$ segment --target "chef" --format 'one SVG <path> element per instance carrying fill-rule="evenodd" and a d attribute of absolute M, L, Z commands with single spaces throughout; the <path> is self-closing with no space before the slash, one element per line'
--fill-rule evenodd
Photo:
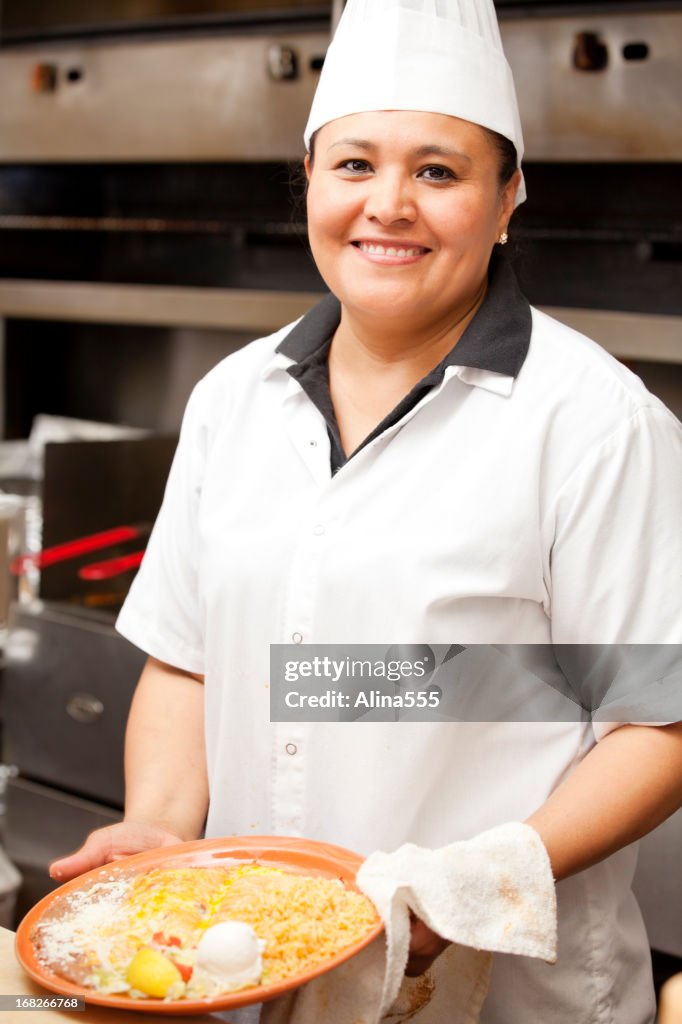
<path fill-rule="evenodd" d="M 326 60 L 306 131 L 309 230 L 312 253 L 331 294 L 299 321 L 232 354 L 197 385 L 189 402 L 163 505 L 144 562 L 117 623 L 121 632 L 150 655 L 131 710 L 126 746 L 126 821 L 92 834 L 81 851 L 52 865 L 59 880 L 124 855 L 198 836 L 230 834 L 302 835 L 370 853 L 409 842 L 436 848 L 510 820 L 530 823 L 545 845 L 557 886 L 560 958 L 554 967 L 522 956 L 497 955 L 481 1019 L 488 1024 L 651 1023 L 654 1007 L 646 934 L 630 888 L 637 839 L 677 809 L 682 785 L 682 727 L 594 722 L 271 723 L 269 719 L 269 644 L 673 644 L 680 640 L 679 584 L 682 510 L 679 423 L 637 378 L 592 342 L 528 306 L 504 252 L 514 208 L 525 196 L 521 165 L 523 142 L 512 78 L 502 49 L 492 0 L 349 0 Z M 423 971 L 447 944 L 419 920 L 413 926 L 410 971 Z"/>

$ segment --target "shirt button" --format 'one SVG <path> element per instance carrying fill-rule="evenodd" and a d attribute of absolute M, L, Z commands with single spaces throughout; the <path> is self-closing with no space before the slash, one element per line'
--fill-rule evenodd
<path fill-rule="evenodd" d="M 291 637 L 292 641 L 296 644 L 301 644 L 303 640 L 303 635 L 299 632 L 294 632 Z"/>
<path fill-rule="evenodd" d="M 324 534 L 325 533 L 325 529 L 324 525 L 320 524 L 319 524 L 315 526 L 313 531 L 316 536 L 320 536 Z"/>
<path fill-rule="evenodd" d="M 289 742 L 291 743 L 287 743 L 285 748 L 287 753 L 292 756 L 297 753 L 297 746 L 293 743 Z"/>

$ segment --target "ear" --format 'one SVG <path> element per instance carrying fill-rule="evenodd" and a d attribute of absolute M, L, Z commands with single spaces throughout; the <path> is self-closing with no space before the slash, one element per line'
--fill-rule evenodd
<path fill-rule="evenodd" d="M 307 180 L 310 181 L 312 170 L 312 166 L 309 153 L 306 153 L 303 164 Z"/>
<path fill-rule="evenodd" d="M 499 232 L 506 231 L 508 226 L 509 221 L 514 211 L 515 207 L 516 196 L 521 183 L 521 172 L 517 169 L 500 194 L 500 205 Z"/>

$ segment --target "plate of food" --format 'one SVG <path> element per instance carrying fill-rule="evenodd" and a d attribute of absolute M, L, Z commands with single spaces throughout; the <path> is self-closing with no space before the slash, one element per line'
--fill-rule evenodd
<path fill-rule="evenodd" d="M 340 847 L 301 839 L 273 837 L 232 837 L 192 842 L 145 852 L 85 873 L 46 896 L 29 911 L 17 930 L 16 953 L 23 968 L 35 981 L 57 994 L 79 997 L 89 1003 L 144 1012 L 182 1014 L 226 1010 L 270 1000 L 317 977 L 358 953 L 382 932 L 382 924 L 372 903 L 356 888 L 355 877 L 363 858 Z"/>

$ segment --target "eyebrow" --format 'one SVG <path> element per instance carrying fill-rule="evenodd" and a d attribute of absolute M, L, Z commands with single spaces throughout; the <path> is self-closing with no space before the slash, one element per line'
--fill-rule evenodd
<path fill-rule="evenodd" d="M 466 154 L 460 151 L 435 144 L 427 144 L 417 148 L 412 154 L 416 157 L 422 158 L 432 155 L 462 159 L 470 163 L 472 162 L 470 157 Z M 329 150 L 343 145 L 356 147 L 368 151 L 377 148 L 373 143 L 367 140 L 359 138 L 348 137 L 339 140 L 330 146 Z"/>

